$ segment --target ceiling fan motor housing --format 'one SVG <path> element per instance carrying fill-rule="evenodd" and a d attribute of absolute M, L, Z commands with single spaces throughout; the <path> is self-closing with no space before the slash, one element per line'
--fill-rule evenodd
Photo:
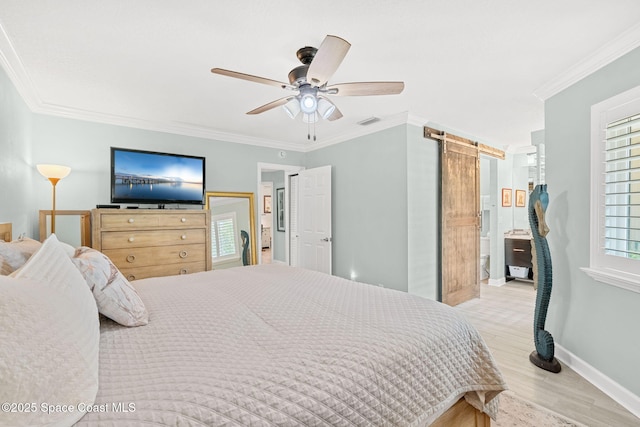
<path fill-rule="evenodd" d="M 305 47 L 299 49 L 296 53 L 297 58 L 305 65 L 309 65 L 312 61 L 318 49 L 314 47 L 309 46 L 305 46 Z"/>
<path fill-rule="evenodd" d="M 290 84 L 295 86 L 299 86 L 306 83 L 306 78 L 309 65 L 302 65 L 295 68 L 289 72 L 288 76 Z"/>

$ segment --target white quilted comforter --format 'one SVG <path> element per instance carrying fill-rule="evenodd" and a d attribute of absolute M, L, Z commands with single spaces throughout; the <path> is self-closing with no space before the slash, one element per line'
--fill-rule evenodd
<path fill-rule="evenodd" d="M 94 409 L 79 421 L 78 426 L 133 425 L 204 426 L 426 426 L 461 397 L 493 416 L 497 406 L 495 396 L 507 387 L 487 347 L 475 329 L 450 307 L 411 295 L 287 266 L 263 265 L 136 281 L 135 285 L 150 314 L 149 325 L 129 329 L 101 318 L 99 389 Z"/>

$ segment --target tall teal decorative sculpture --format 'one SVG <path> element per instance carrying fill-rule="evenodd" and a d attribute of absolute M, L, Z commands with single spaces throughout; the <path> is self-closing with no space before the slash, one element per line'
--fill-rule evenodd
<path fill-rule="evenodd" d="M 549 201 L 546 184 L 536 186 L 530 196 L 528 210 L 530 226 L 533 238 L 532 243 L 532 260 L 534 277 L 537 287 L 536 304 L 534 318 L 534 339 L 536 350 L 531 353 L 529 359 L 535 365 L 550 372 L 557 373 L 561 371 L 561 365 L 554 356 L 554 341 L 552 335 L 544 329 L 552 287 L 552 268 L 551 257 L 546 236 L 549 231 L 545 219 L 545 214 Z"/>

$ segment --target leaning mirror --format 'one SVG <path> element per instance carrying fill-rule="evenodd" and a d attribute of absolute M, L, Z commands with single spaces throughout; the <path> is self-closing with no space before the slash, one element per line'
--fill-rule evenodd
<path fill-rule="evenodd" d="M 256 264 L 256 240 L 254 208 L 254 194 L 247 192 L 205 192 L 205 208 L 210 210 L 211 216 L 212 267 L 216 269 Z"/>

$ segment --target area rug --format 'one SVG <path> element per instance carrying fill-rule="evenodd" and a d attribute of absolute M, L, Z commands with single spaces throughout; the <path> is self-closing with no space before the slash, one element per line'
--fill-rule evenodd
<path fill-rule="evenodd" d="M 499 412 L 496 420 L 491 423 L 492 427 L 588 427 L 582 424 L 549 410 L 529 401 L 523 400 L 513 393 L 509 391 L 500 394 L 500 399 Z"/>

